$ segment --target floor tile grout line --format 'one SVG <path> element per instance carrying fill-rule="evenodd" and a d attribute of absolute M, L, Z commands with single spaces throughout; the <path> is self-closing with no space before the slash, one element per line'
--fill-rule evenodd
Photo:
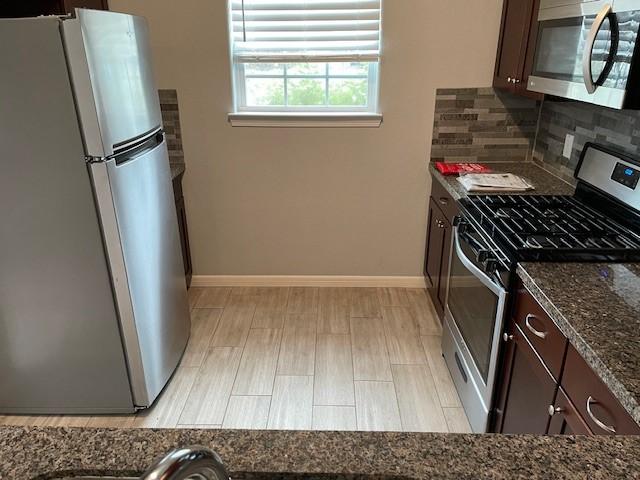
<path fill-rule="evenodd" d="M 353 350 L 353 344 L 352 325 L 351 318 L 350 316 L 348 321 L 349 327 L 349 346 L 351 351 L 352 383 L 352 387 L 354 403 L 355 414 L 356 420 L 356 429 L 360 428 L 358 412 L 358 404 L 356 391 L 355 376 L 355 364 Z M 353 300 L 353 296 L 350 296 L 349 312 L 351 312 L 351 308 Z"/>
<path fill-rule="evenodd" d="M 229 395 L 228 395 L 223 416 L 223 424 L 228 411 L 229 404 L 230 398 L 233 394 L 234 389 L 237 379 L 241 363 L 245 353 L 246 344 L 248 339 L 249 333 L 244 339 L 244 344 L 240 347 L 231 347 L 234 348 L 242 348 L 242 353 L 241 351 L 240 359 L 237 366 Z M 229 292 L 229 299 L 231 295 L 231 291 Z M 255 314 L 255 305 L 254 307 L 254 316 Z M 252 317 L 253 319 L 253 314 Z"/>
<path fill-rule="evenodd" d="M 280 341 L 278 347 L 278 352 L 276 356 L 276 362 L 273 383 L 272 381 L 271 387 L 271 391 L 269 407 L 267 417 L 267 421 L 266 428 L 269 429 L 269 421 L 271 417 L 271 411 L 273 404 L 273 393 L 274 395 L 276 377 L 278 376 L 277 369 L 278 371 L 278 365 L 284 337 L 284 330 L 285 324 L 280 331 Z M 286 317 L 285 320 L 286 323 Z"/>
<path fill-rule="evenodd" d="M 392 378 L 393 380 L 391 383 L 393 384 L 394 394 L 398 411 L 398 415 L 400 420 L 400 424 L 402 431 L 407 431 L 400 406 L 400 404 L 398 398 L 398 392 L 396 387 L 395 378 L 393 374 L 393 369 L 391 369 Z"/>

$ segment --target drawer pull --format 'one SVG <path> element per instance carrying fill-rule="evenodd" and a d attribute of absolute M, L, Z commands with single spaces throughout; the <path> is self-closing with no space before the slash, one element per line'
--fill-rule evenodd
<path fill-rule="evenodd" d="M 553 405 L 549 405 L 548 410 L 548 412 L 549 416 L 553 416 L 558 413 L 562 412 L 564 410 L 560 407 L 556 407 Z"/>
<path fill-rule="evenodd" d="M 591 396 L 589 396 L 586 403 L 586 409 L 588 414 L 595 424 L 602 429 L 610 433 L 615 434 L 616 430 L 615 428 L 607 425 L 598 419 L 594 414 L 591 409 L 591 404 L 597 403 L 595 399 Z"/>
<path fill-rule="evenodd" d="M 530 332 L 534 334 L 537 338 L 545 339 L 548 333 L 546 332 L 542 332 L 536 329 L 531 325 L 530 320 L 533 318 L 537 318 L 536 316 L 532 314 L 528 314 L 525 319 L 525 325 Z"/>
<path fill-rule="evenodd" d="M 439 199 L 439 203 L 442 205 L 447 205 L 448 203 L 448 198 L 444 197 L 440 197 Z"/>

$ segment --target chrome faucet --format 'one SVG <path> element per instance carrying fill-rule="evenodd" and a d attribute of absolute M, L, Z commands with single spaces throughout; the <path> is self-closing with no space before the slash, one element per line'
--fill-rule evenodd
<path fill-rule="evenodd" d="M 201 446 L 193 446 L 189 447 L 181 448 L 172 451 L 164 457 L 158 460 L 140 477 L 140 480 L 231 480 L 220 458 L 216 453 L 209 449 Z"/>

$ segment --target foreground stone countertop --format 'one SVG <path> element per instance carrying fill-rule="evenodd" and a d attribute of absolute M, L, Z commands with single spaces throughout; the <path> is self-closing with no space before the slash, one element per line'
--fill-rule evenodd
<path fill-rule="evenodd" d="M 536 188 L 532 190 L 523 193 L 525 194 L 550 195 L 572 195 L 575 189 L 573 186 L 548 172 L 533 162 L 493 162 L 487 161 L 481 163 L 489 165 L 495 173 L 512 173 L 522 177 Z M 469 195 L 458 181 L 456 176 L 444 176 L 438 172 L 433 163 L 429 163 L 429 170 L 431 175 L 441 183 L 456 201 Z"/>
<path fill-rule="evenodd" d="M 564 263 L 524 263 L 518 266 L 517 273 L 529 291 L 544 308 L 571 343 L 608 387 L 635 421 L 640 425 L 640 264 Z"/>
<path fill-rule="evenodd" d="M 360 475 L 374 475 L 378 478 L 463 479 L 640 479 L 640 438 L 604 436 L 581 437 L 559 436 L 551 437 L 529 436 L 389 433 L 385 432 L 302 432 L 230 430 L 172 430 L 0 427 L 0 479 L 48 479 L 68 475 L 110 474 L 116 476 L 139 475 L 157 457 L 176 447 L 198 444 L 210 447 L 220 454 L 233 478 L 295 478 L 295 474 L 310 473 L 321 474 L 328 479 L 346 475 L 351 479 Z M 242 472 L 261 472 L 263 475 L 246 475 Z M 273 476 L 265 473 L 290 474 Z"/>

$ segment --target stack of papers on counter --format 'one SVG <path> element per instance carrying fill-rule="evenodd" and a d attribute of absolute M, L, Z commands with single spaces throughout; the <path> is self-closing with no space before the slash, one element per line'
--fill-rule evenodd
<path fill-rule="evenodd" d="M 509 173 L 487 173 L 485 174 L 469 174 L 458 177 L 457 180 L 462 184 L 466 191 L 471 192 L 522 192 L 535 188 L 519 176 Z"/>

